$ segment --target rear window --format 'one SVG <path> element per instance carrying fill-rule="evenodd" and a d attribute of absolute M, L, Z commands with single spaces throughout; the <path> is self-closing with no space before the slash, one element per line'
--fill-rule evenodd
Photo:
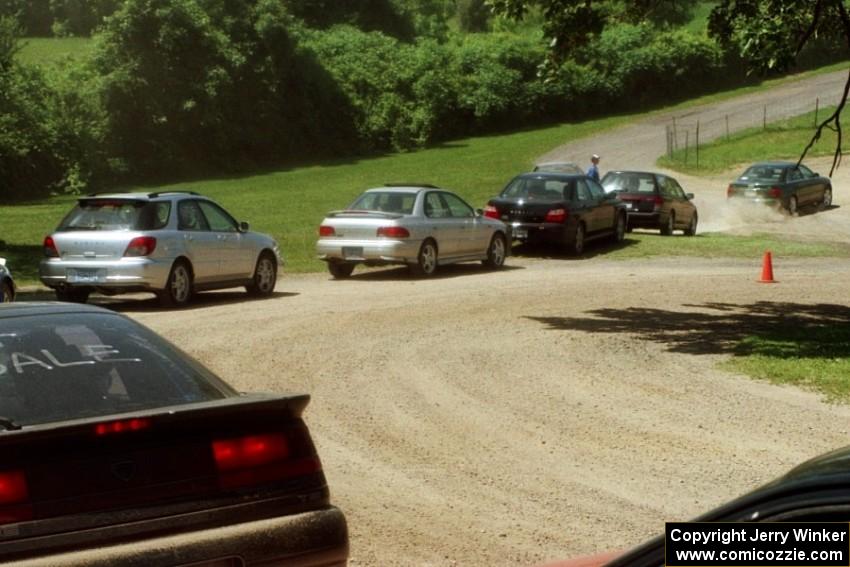
<path fill-rule="evenodd" d="M 615 192 L 615 191 L 629 193 L 655 193 L 656 189 L 653 175 L 636 173 L 609 173 L 602 179 L 601 183 L 606 193 Z"/>
<path fill-rule="evenodd" d="M 761 166 L 751 166 L 743 173 L 739 179 L 742 181 L 763 181 L 778 182 L 783 180 L 785 169 L 781 167 Z"/>
<path fill-rule="evenodd" d="M 528 177 L 518 177 L 511 181 L 506 188 L 502 191 L 501 196 L 507 198 L 519 198 L 533 200 L 549 201 L 572 200 L 574 183 L 569 180 L 552 179 Z"/>
<path fill-rule="evenodd" d="M 572 163 L 546 163 L 535 165 L 534 171 L 563 173 L 584 175 L 584 171 L 578 166 Z"/>
<path fill-rule="evenodd" d="M 170 212 L 170 202 L 166 201 L 157 202 L 108 199 L 88 199 L 78 203 L 76 207 L 63 219 L 57 230 L 133 230 L 144 231 L 164 228 L 167 224 Z"/>
<path fill-rule="evenodd" d="M 364 193 L 353 202 L 348 208 L 354 210 L 377 211 L 394 213 L 407 215 L 412 214 L 416 198 L 416 193 L 382 192 L 378 191 Z"/>
<path fill-rule="evenodd" d="M 208 401 L 235 395 L 233 390 L 204 367 L 144 327 L 117 315 L 75 314 L 71 315 L 41 315 L 0 319 L 0 415 L 22 425 L 27 425 Z"/>

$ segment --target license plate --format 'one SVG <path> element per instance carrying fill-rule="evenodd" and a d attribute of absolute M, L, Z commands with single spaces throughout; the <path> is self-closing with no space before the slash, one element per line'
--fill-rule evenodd
<path fill-rule="evenodd" d="M 633 207 L 633 203 L 629 202 L 626 202 L 625 204 L 625 208 L 628 209 L 632 209 Z"/>
<path fill-rule="evenodd" d="M 352 259 L 357 258 L 363 258 L 363 247 L 343 247 L 342 250 L 343 257 L 347 259 L 352 258 Z"/>
<path fill-rule="evenodd" d="M 101 269 L 68 269 L 66 275 L 67 283 L 103 283 L 105 280 L 105 270 Z"/>
<path fill-rule="evenodd" d="M 524 239 L 528 237 L 528 233 L 527 229 L 517 228 L 513 228 L 513 237 L 517 239 Z"/>
<path fill-rule="evenodd" d="M 750 197 L 754 197 L 758 196 L 758 192 L 754 190 L 748 190 L 745 192 L 745 196 Z"/>

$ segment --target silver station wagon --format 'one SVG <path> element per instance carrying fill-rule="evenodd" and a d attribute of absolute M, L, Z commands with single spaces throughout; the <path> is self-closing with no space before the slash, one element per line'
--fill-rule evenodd
<path fill-rule="evenodd" d="M 243 286 L 254 295 L 268 295 L 273 292 L 282 258 L 276 241 L 268 235 L 249 231 L 249 223 L 239 222 L 212 200 L 192 192 L 160 192 L 93 195 L 81 198 L 52 234 L 44 238 L 44 257 L 39 268 L 41 282 L 54 290 L 60 301 L 85 302 L 92 291 L 110 294 L 144 291 L 154 292 L 164 305 L 180 306 L 187 303 L 195 291 Z"/>
<path fill-rule="evenodd" d="M 438 265 L 469 261 L 480 261 L 492 268 L 501 268 L 510 250 L 507 226 L 500 221 L 484 217 L 454 193 L 429 185 L 389 185 L 368 190 L 359 196 L 347 209 L 329 213 L 320 226 L 317 252 L 319 259 L 326 261 L 331 275 L 336 279 L 349 277 L 356 265 L 406 264 L 415 275 L 428 276 L 434 273 Z"/>

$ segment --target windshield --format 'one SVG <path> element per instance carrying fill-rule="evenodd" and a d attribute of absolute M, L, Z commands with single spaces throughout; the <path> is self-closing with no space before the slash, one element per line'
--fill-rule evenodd
<path fill-rule="evenodd" d="M 785 168 L 772 166 L 761 165 L 759 166 L 751 166 L 740 176 L 739 181 L 756 181 L 781 182 L 784 176 Z"/>
<path fill-rule="evenodd" d="M 511 181 L 506 188 L 502 191 L 501 196 L 507 198 L 520 198 L 529 200 L 552 201 L 571 200 L 574 185 L 573 181 L 569 180 L 528 177 L 518 177 Z"/>
<path fill-rule="evenodd" d="M 604 190 L 608 193 L 616 191 L 630 193 L 655 193 L 656 190 L 654 178 L 651 174 L 641 173 L 617 172 L 610 172 L 604 176 L 601 182 Z"/>
<path fill-rule="evenodd" d="M 39 315 L 0 319 L 0 415 L 22 425 L 36 424 L 220 399 L 235 394 L 233 390 L 204 367 L 147 329 L 120 316 L 105 314 L 67 314 L 63 315 Z"/>
<path fill-rule="evenodd" d="M 88 199 L 80 202 L 62 221 L 57 230 L 137 230 L 142 231 L 146 230 L 161 229 L 167 224 L 170 211 L 170 202 L 164 201 L 156 202 L 115 199 Z"/>
<path fill-rule="evenodd" d="M 370 211 L 377 211 L 395 213 L 408 215 L 412 213 L 416 198 L 416 193 L 403 193 L 395 191 L 371 191 L 360 195 L 347 209 Z"/>

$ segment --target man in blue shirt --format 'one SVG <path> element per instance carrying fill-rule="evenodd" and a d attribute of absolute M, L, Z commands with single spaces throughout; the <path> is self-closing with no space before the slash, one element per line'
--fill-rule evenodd
<path fill-rule="evenodd" d="M 586 174 L 589 178 L 593 179 L 599 183 L 600 177 L 598 167 L 598 165 L 600 158 L 598 154 L 593 154 L 591 158 L 592 165 L 588 169 Z"/>

